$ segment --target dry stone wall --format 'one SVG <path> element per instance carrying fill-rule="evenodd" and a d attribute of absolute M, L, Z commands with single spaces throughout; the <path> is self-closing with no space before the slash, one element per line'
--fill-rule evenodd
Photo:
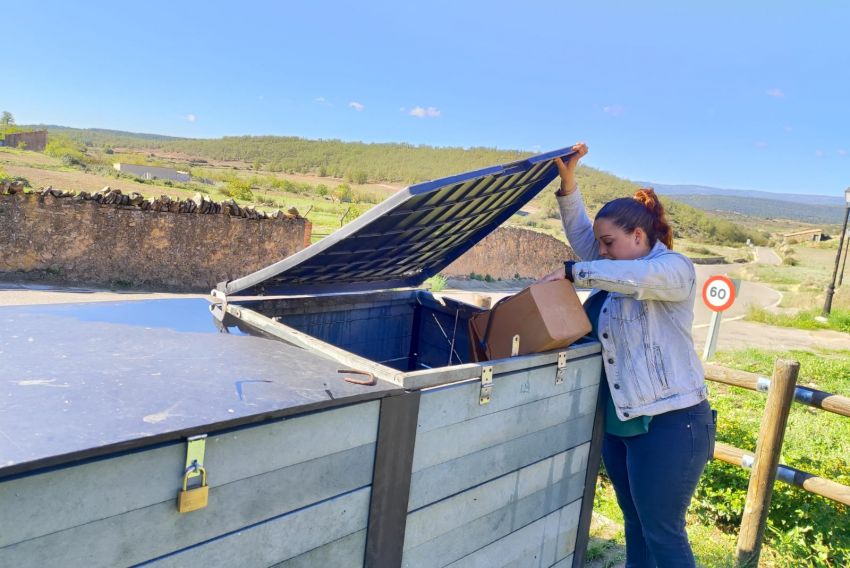
<path fill-rule="evenodd" d="M 67 284 L 111 286 L 178 291 L 208 291 L 219 282 L 243 276 L 288 256 L 310 244 L 311 224 L 293 209 L 288 213 L 278 212 L 272 215 L 248 207 L 242 208 L 233 201 L 215 202 L 200 193 L 193 199 L 179 201 L 168 198 L 146 199 L 138 194 L 123 195 L 120 191 L 108 189 L 93 194 L 65 192 L 49 188 L 25 194 L 21 185 L 6 183 L 0 187 L 0 278 L 38 280 Z"/>
<path fill-rule="evenodd" d="M 458 277 L 469 276 L 471 272 L 482 276 L 489 275 L 494 278 L 509 279 L 518 276 L 524 278 L 539 278 L 563 266 L 564 261 L 572 259 L 577 260 L 574 252 L 567 244 L 549 235 L 517 227 L 501 227 L 495 231 L 442 271 L 444 275 Z"/>

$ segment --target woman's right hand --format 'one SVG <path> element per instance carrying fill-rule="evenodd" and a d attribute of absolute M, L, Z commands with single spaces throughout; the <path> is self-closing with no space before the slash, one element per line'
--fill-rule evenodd
<path fill-rule="evenodd" d="M 556 193 L 556 195 L 564 196 L 573 193 L 577 188 L 577 184 L 575 178 L 575 173 L 579 160 L 588 153 L 587 143 L 580 142 L 572 146 L 573 154 L 570 155 L 565 163 L 561 158 L 555 158 L 554 161 L 558 169 L 561 180 L 561 184 L 560 188 Z"/>

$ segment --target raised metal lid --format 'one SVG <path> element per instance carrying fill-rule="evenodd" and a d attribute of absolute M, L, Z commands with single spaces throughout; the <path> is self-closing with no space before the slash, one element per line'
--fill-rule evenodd
<path fill-rule="evenodd" d="M 491 167 L 414 185 L 400 191 L 321 241 L 285 259 L 244 277 L 217 285 L 218 289 L 229 295 L 283 295 L 352 292 L 417 286 L 444 268 L 497 228 L 559 175 L 553 159 L 573 154 L 572 148 L 563 148 L 504 165 Z"/>

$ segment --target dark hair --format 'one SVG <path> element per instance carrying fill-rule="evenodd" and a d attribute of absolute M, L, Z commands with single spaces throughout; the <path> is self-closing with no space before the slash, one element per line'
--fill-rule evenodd
<path fill-rule="evenodd" d="M 672 250 L 672 230 L 665 217 L 665 211 L 657 196 L 652 188 L 643 188 L 634 193 L 633 197 L 618 198 L 605 204 L 596 215 L 596 219 L 609 218 L 627 233 L 631 233 L 638 227 L 642 229 L 648 237 L 650 248 L 659 240 Z"/>

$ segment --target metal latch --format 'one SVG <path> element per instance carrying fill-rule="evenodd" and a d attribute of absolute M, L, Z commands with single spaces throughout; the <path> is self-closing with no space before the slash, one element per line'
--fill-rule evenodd
<path fill-rule="evenodd" d="M 513 336 L 512 340 L 511 357 L 517 356 L 519 353 L 520 340 L 520 336 L 518 334 Z"/>
<path fill-rule="evenodd" d="M 201 475 L 201 471 L 204 467 L 205 444 L 207 433 L 187 438 L 187 447 L 185 473 L 187 479 Z"/>
<path fill-rule="evenodd" d="M 556 379 L 555 384 L 559 385 L 563 383 L 566 377 L 567 371 L 567 352 L 558 352 L 558 358 L 556 374 Z"/>
<path fill-rule="evenodd" d="M 493 375 L 493 366 L 486 366 L 482 368 L 481 384 L 479 400 L 479 405 L 484 405 L 490 403 L 492 389 Z"/>

